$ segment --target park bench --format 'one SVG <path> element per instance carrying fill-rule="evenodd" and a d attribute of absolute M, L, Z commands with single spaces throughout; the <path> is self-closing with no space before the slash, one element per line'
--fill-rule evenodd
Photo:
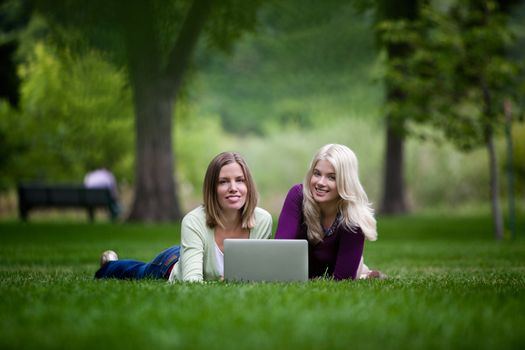
<path fill-rule="evenodd" d="M 36 208 L 49 208 L 53 207 L 60 208 L 86 208 L 89 220 L 93 222 L 95 218 L 95 209 L 100 208 L 107 208 L 110 219 L 115 220 L 118 215 L 114 209 L 115 202 L 111 195 L 110 190 L 106 188 L 87 188 L 80 184 L 22 184 L 18 186 L 18 204 L 20 217 L 23 221 L 27 221 L 30 210 Z"/>

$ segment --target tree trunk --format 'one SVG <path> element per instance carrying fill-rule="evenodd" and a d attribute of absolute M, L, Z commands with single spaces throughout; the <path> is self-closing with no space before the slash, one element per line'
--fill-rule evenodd
<path fill-rule="evenodd" d="M 493 133 L 492 126 L 488 125 L 485 130 L 485 139 L 489 158 L 490 178 L 490 190 L 491 206 L 495 238 L 499 240 L 503 239 L 503 223 L 502 212 L 499 200 L 500 195 L 499 190 L 499 179 L 496 155 L 493 138 Z"/>
<path fill-rule="evenodd" d="M 406 213 L 409 209 L 407 204 L 405 191 L 404 174 L 404 126 L 403 119 L 407 116 L 395 116 L 389 115 L 385 117 L 386 125 L 386 142 L 382 202 L 380 208 L 380 213 L 385 214 L 399 214 Z M 414 21 L 419 15 L 419 0 L 405 0 L 399 1 L 381 0 L 377 2 L 377 21 L 390 20 L 395 20 Z M 379 38 L 379 43 L 385 47 L 389 60 L 402 59 L 411 53 L 411 48 L 402 43 L 385 43 Z M 386 93 L 387 102 L 402 103 L 407 98 L 400 89 L 387 81 L 386 85 L 387 95 Z"/>
<path fill-rule="evenodd" d="M 160 57 L 160 44 L 155 33 L 156 20 L 154 12 L 148 2 L 132 2 L 128 5 L 126 46 L 129 63 L 129 72 L 134 94 L 136 126 L 135 195 L 128 220 L 146 222 L 164 222 L 180 220 L 182 213 L 176 195 L 176 186 L 172 137 L 172 124 L 173 102 L 176 98 L 192 53 L 211 9 L 211 0 L 194 0 L 189 9 L 173 48 L 168 55 L 168 61 L 164 69 Z"/>
<path fill-rule="evenodd" d="M 508 212 L 509 222 L 508 224 L 512 239 L 516 238 L 515 217 L 515 205 L 514 182 L 513 148 L 512 133 L 512 107 L 510 99 L 505 99 L 504 103 L 505 125 L 505 134 L 507 154 L 507 174 L 508 196 Z"/>
<path fill-rule="evenodd" d="M 380 213 L 385 214 L 399 214 L 408 212 L 408 207 L 406 202 L 404 176 L 404 137 L 392 124 L 388 116 L 386 119 L 386 136 L 383 191 L 382 204 L 381 202 Z"/>
<path fill-rule="evenodd" d="M 493 137 L 493 126 L 491 123 L 491 119 L 495 116 L 492 112 L 492 96 L 487 83 L 485 77 L 481 75 L 480 80 L 480 86 L 483 98 L 484 106 L 484 116 L 486 119 L 484 126 L 484 138 L 488 153 L 489 160 L 490 184 L 490 196 L 495 238 L 500 241 L 503 237 L 503 221 L 502 212 L 499 201 L 500 193 L 497 161 Z"/>
<path fill-rule="evenodd" d="M 178 220 L 183 216 L 175 194 L 175 176 L 173 156 L 172 133 L 172 113 L 173 109 L 172 98 L 161 91 L 160 85 L 150 87 L 147 86 L 141 89 L 137 89 L 135 98 L 136 118 L 136 131 L 135 196 L 130 214 L 128 219 L 132 221 L 153 222 L 165 222 Z"/>

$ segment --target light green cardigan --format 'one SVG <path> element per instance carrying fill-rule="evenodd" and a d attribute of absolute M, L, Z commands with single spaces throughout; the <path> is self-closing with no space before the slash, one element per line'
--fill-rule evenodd
<path fill-rule="evenodd" d="M 204 206 L 199 206 L 190 212 L 183 218 L 181 226 L 181 249 L 179 261 L 174 265 L 169 278 L 169 282 L 181 281 L 200 282 L 204 280 L 217 280 L 221 277 L 216 264 L 216 257 L 214 233 L 214 229 L 208 227 L 206 224 Z M 267 211 L 258 207 L 255 210 L 255 226 L 250 231 L 249 239 L 269 239 L 271 236 L 272 224 L 272 217 Z"/>

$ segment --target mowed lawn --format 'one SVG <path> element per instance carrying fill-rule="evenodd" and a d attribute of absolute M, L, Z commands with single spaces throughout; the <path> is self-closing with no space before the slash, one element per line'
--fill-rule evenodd
<path fill-rule="evenodd" d="M 92 278 L 101 252 L 108 248 L 116 250 L 122 258 L 150 259 L 163 248 L 179 242 L 180 229 L 179 225 L 142 225 L 74 222 L 60 223 L 35 220 L 29 223 L 0 222 L 0 349 L 272 349 L 524 349 L 525 343 L 525 222 L 520 218 L 517 239 L 497 242 L 493 239 L 490 217 L 407 216 L 400 218 L 379 218 L 380 240 L 366 245 L 365 260 L 373 268 L 380 269 L 390 276 L 389 280 L 343 281 L 318 280 L 305 283 L 240 283 L 168 284 L 162 281 L 97 281 Z"/>

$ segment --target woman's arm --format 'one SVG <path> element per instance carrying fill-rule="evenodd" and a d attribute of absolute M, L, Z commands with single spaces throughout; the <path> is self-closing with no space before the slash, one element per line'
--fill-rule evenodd
<path fill-rule="evenodd" d="M 275 239 L 295 239 L 302 238 L 300 230 L 302 222 L 302 202 L 303 198 L 302 189 L 302 185 L 298 184 L 293 186 L 288 193 L 279 217 L 277 228 L 275 235 Z"/>
<path fill-rule="evenodd" d="M 181 265 L 182 281 L 198 282 L 203 281 L 204 247 L 204 236 L 206 232 L 205 224 L 199 222 L 198 218 L 188 215 L 183 218 L 181 226 L 181 241 L 182 251 L 180 263 Z"/>
<path fill-rule="evenodd" d="M 270 239 L 272 234 L 272 218 L 270 213 L 265 210 L 261 208 L 257 207 L 255 210 L 255 226 L 250 234 L 250 238 L 261 239 Z"/>
<path fill-rule="evenodd" d="M 344 230 L 341 234 L 339 248 L 333 276 L 335 280 L 350 279 L 355 279 L 356 277 L 363 251 L 364 245 L 364 236 L 360 228 L 354 228 L 354 231 Z"/>

